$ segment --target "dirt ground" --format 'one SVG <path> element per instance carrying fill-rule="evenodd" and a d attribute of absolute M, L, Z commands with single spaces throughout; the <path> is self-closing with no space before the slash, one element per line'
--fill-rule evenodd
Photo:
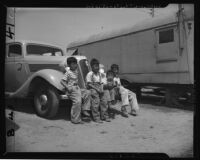
<path fill-rule="evenodd" d="M 153 103 L 155 99 L 151 99 L 146 101 L 144 100 L 140 102 L 140 110 L 139 115 L 135 117 L 130 115 L 129 118 L 122 117 L 120 113 L 116 112 L 115 117 L 111 122 L 105 122 L 101 124 L 94 123 L 93 121 L 82 124 L 72 124 L 69 120 L 69 112 L 64 104 L 60 108 L 56 117 L 52 120 L 45 119 L 37 116 L 29 103 L 25 101 L 8 101 L 7 105 L 14 105 L 14 121 L 9 120 L 8 115 L 13 110 L 6 107 L 6 129 L 15 128 L 15 137 L 7 137 L 7 150 L 13 152 L 131 152 L 164 153 L 171 157 L 193 157 L 193 111 L 174 108 L 170 108 L 162 106 L 157 106 Z M 114 106 L 114 108 L 119 109 L 120 103 Z"/>

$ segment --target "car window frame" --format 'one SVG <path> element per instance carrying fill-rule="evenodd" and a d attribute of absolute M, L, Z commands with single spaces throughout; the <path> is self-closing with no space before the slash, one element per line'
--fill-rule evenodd
<path fill-rule="evenodd" d="M 23 44 L 19 42 L 9 42 L 11 43 L 7 43 L 6 46 L 6 58 L 9 59 L 19 58 L 23 57 Z M 21 55 L 19 56 L 9 56 L 9 47 L 12 45 L 16 45 L 16 44 L 21 46 Z"/>
<path fill-rule="evenodd" d="M 63 54 L 60 57 L 64 56 L 64 51 L 62 50 L 62 48 L 56 47 L 56 46 L 46 45 L 46 44 L 38 44 L 38 43 L 26 43 L 25 50 L 26 50 L 26 52 L 25 52 L 25 56 L 31 56 L 31 55 L 27 54 L 27 47 L 28 45 L 38 45 L 38 46 L 51 47 L 52 48 L 60 49 L 61 50 L 61 54 Z M 54 57 L 54 56 L 41 56 L 41 57 Z M 38 56 L 38 55 L 34 55 L 34 56 Z M 56 57 L 56 56 L 55 56 Z M 58 56 L 57 57 L 58 57 Z"/>

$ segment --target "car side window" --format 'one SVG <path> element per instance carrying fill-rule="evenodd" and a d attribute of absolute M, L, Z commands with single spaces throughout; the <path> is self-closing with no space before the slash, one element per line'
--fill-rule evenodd
<path fill-rule="evenodd" d="M 61 49 L 48 46 L 42 45 L 32 44 L 28 44 L 26 48 L 27 50 L 27 55 L 38 56 L 62 56 L 63 54 Z"/>
<path fill-rule="evenodd" d="M 22 56 L 22 49 L 20 44 L 13 44 L 9 46 L 9 48 L 8 57 L 17 57 Z"/>

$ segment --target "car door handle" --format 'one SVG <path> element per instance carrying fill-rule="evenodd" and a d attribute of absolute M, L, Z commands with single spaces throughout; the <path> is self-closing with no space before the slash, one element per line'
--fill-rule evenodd
<path fill-rule="evenodd" d="M 22 64 L 21 63 L 17 63 L 17 71 L 20 71 L 22 68 Z"/>

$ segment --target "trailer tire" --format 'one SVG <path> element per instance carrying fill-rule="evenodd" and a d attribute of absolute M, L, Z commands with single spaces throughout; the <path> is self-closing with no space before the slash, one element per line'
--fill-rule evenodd
<path fill-rule="evenodd" d="M 58 110 L 59 106 L 59 100 L 58 95 L 56 89 L 55 90 L 52 86 L 45 84 L 41 85 L 40 86 L 34 93 L 34 108 L 36 112 L 37 115 L 41 117 L 47 118 L 51 118 L 55 116 Z"/>

